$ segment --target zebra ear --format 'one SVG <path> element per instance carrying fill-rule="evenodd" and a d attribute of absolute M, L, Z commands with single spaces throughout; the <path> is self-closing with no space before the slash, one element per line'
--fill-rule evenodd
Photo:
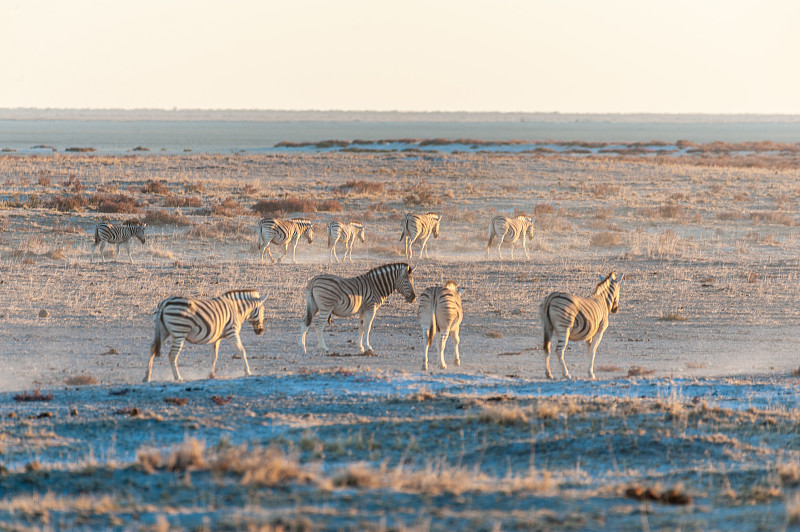
<path fill-rule="evenodd" d="M 268 295 L 264 295 L 264 296 L 258 299 L 259 304 L 264 304 L 266 300 L 268 297 Z"/>
<path fill-rule="evenodd" d="M 606 276 L 602 274 L 599 274 L 599 278 L 601 281 L 606 279 Z"/>
<path fill-rule="evenodd" d="M 621 273 L 617 280 L 618 284 L 621 284 L 623 282 L 624 278 L 624 272 L 622 275 Z"/>
<path fill-rule="evenodd" d="M 415 268 L 410 266 L 408 268 L 408 274 L 411 275 Z"/>

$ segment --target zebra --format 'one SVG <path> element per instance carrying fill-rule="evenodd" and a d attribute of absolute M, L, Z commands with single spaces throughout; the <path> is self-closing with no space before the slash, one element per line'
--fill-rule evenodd
<path fill-rule="evenodd" d="M 429 257 L 426 248 L 426 243 L 432 234 L 434 238 L 438 238 L 440 228 L 441 216 L 435 213 L 429 213 L 422 215 L 411 213 L 407 213 L 402 220 L 402 232 L 400 238 L 405 244 L 405 255 L 407 259 L 413 258 L 413 251 L 412 246 L 414 242 L 419 241 L 421 245 L 420 250 L 420 257 L 425 251 L 425 256 Z"/>
<path fill-rule="evenodd" d="M 424 350 L 423 371 L 428 371 L 428 350 L 432 344 L 437 331 L 441 331 L 439 350 L 439 361 L 441 370 L 447 368 L 444 356 L 445 345 L 451 332 L 455 343 L 455 357 L 454 362 L 456 366 L 460 366 L 459 342 L 460 344 L 459 330 L 463 315 L 461 298 L 455 282 L 447 281 L 444 287 L 428 287 L 419 295 L 419 314 L 420 324 L 426 337 L 426 345 Z"/>
<path fill-rule="evenodd" d="M 177 365 L 177 359 L 185 340 L 195 344 L 214 344 L 214 357 L 210 377 L 214 379 L 220 342 L 224 339 L 234 346 L 244 361 L 246 376 L 252 375 L 240 337 L 240 331 L 244 320 L 249 321 L 257 335 L 263 334 L 264 304 L 267 296 L 261 297 L 257 290 L 234 290 L 217 297 L 204 299 L 197 299 L 173 296 L 161 301 L 154 314 L 155 328 L 155 337 L 151 346 L 150 355 L 144 382 L 150 381 L 154 357 L 160 355 L 161 345 L 170 335 L 172 339 L 169 357 L 175 381 L 182 381 Z"/>
<path fill-rule="evenodd" d="M 534 234 L 534 224 L 535 218 L 525 215 L 519 215 L 514 218 L 510 218 L 503 216 L 497 216 L 492 219 L 489 226 L 489 240 L 487 246 L 487 257 L 490 257 L 490 248 L 495 237 L 499 238 L 497 248 L 499 257 L 502 261 L 501 245 L 505 242 L 511 243 L 511 260 L 513 257 L 516 243 L 521 236 L 526 258 L 529 258 L 527 246 L 528 239 L 532 241 Z"/>
<path fill-rule="evenodd" d="M 258 245 L 260 252 L 262 263 L 264 259 L 264 250 L 268 253 L 272 263 L 276 262 L 271 253 L 269 247 L 271 243 L 285 246 L 285 253 L 279 258 L 277 262 L 281 262 L 288 252 L 289 246 L 293 241 L 292 255 L 292 261 L 296 264 L 295 254 L 297 246 L 302 236 L 305 236 L 309 244 L 313 244 L 313 224 L 311 220 L 304 218 L 293 218 L 289 220 L 270 218 L 264 218 L 259 223 L 257 231 L 258 233 Z"/>
<path fill-rule="evenodd" d="M 327 229 L 328 245 L 330 249 L 330 263 L 335 258 L 337 263 L 340 263 L 336 252 L 336 245 L 341 239 L 345 244 L 345 253 L 342 260 L 346 260 L 348 253 L 350 254 L 350 260 L 352 263 L 352 249 L 357 237 L 365 244 L 365 230 L 362 223 L 357 221 L 350 221 L 349 223 L 335 222 L 328 223 Z"/>
<path fill-rule="evenodd" d="M 330 322 L 332 315 L 344 317 L 359 313 L 361 318 L 360 322 L 359 350 L 365 353 L 364 338 L 366 332 L 366 349 L 372 351 L 369 338 L 372 323 L 378 309 L 385 300 L 396 290 L 411 304 L 416 298 L 412 276 L 413 268 L 406 263 L 392 263 L 375 268 L 357 277 L 345 278 L 329 274 L 317 275 L 308 282 L 305 292 L 305 315 L 301 333 L 301 345 L 305 354 L 307 352 L 305 340 L 307 331 L 313 323 L 316 330 L 320 349 L 327 352 L 328 348 L 323 338 L 322 331 L 325 321 Z M 314 324 L 314 318 L 319 311 L 319 317 Z"/>
<path fill-rule="evenodd" d="M 107 223 L 99 223 L 95 226 L 94 241 L 90 261 L 93 262 L 94 254 L 98 244 L 100 244 L 100 255 L 105 263 L 105 258 L 103 254 L 105 243 L 116 244 L 116 256 L 119 257 L 119 249 L 121 244 L 125 244 L 129 257 L 130 262 L 133 263 L 130 248 L 130 242 L 132 237 L 136 237 L 143 245 L 145 242 L 145 234 L 146 224 L 136 220 L 130 220 L 118 225 Z"/>
<path fill-rule="evenodd" d="M 583 297 L 560 292 L 551 293 L 544 299 L 539 308 L 539 316 L 542 323 L 547 378 L 553 379 L 549 363 L 551 339 L 554 335 L 557 340 L 556 350 L 563 368 L 564 378 L 571 379 L 564 358 L 565 349 L 569 340 L 586 340 L 589 365 L 588 375 L 591 379 L 595 379 L 593 368 L 596 350 L 609 323 L 609 313 L 618 313 L 620 289 L 624 274 L 618 278 L 612 271 L 607 277 L 600 275 L 601 280 L 590 297 Z"/>

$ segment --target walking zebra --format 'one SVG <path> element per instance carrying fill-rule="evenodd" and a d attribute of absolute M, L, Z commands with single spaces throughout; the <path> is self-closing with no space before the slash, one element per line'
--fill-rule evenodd
<path fill-rule="evenodd" d="M 257 335 L 263 334 L 264 304 L 267 296 L 261 298 L 257 290 L 237 290 L 227 292 L 220 296 L 206 299 L 196 299 L 173 296 L 160 302 L 155 313 L 155 337 L 152 345 L 144 382 L 150 381 L 154 357 L 160 355 L 161 344 L 171 335 L 172 339 L 169 357 L 175 381 L 182 380 L 177 365 L 177 359 L 185 341 L 196 344 L 214 343 L 214 357 L 210 377 L 214 378 L 220 342 L 225 338 L 238 352 L 244 361 L 246 375 L 251 375 L 245 351 L 240 338 L 240 331 L 244 320 L 249 321 Z"/>
<path fill-rule="evenodd" d="M 272 262 L 276 262 L 271 253 L 269 247 L 271 243 L 285 246 L 285 252 L 277 261 L 281 262 L 288 252 L 289 245 L 293 243 L 292 254 L 292 262 L 297 263 L 295 256 L 296 248 L 302 236 L 305 236 L 309 244 L 313 244 L 313 225 L 311 220 L 304 218 L 294 218 L 290 220 L 277 219 L 273 218 L 264 218 L 259 222 L 258 229 L 258 245 L 261 257 L 261 263 L 264 259 L 264 251 L 267 251 Z"/>
<path fill-rule="evenodd" d="M 489 226 L 489 240 L 487 246 L 487 257 L 490 257 L 490 248 L 495 237 L 499 238 L 497 248 L 499 257 L 502 261 L 501 245 L 505 242 L 511 243 L 511 257 L 512 261 L 517 240 L 521 237 L 526 258 L 530 258 L 527 247 L 527 241 L 533 239 L 534 233 L 534 218 L 524 215 L 520 215 L 513 218 L 509 218 L 504 216 L 497 216 L 492 219 Z"/>
<path fill-rule="evenodd" d="M 136 237 L 143 245 L 145 242 L 145 234 L 146 224 L 135 220 L 130 220 L 118 225 L 107 223 L 100 223 L 95 226 L 95 236 L 90 261 L 93 262 L 94 254 L 98 244 L 100 244 L 100 255 L 105 263 L 105 258 L 103 254 L 105 243 L 116 244 L 116 256 L 119 257 L 119 252 L 120 244 L 125 244 L 129 257 L 130 262 L 133 263 L 130 248 L 130 241 L 132 237 Z"/>
<path fill-rule="evenodd" d="M 459 342 L 460 344 L 459 330 L 463 315 L 461 298 L 455 282 L 448 280 L 444 287 L 428 287 L 419 295 L 419 317 L 421 326 L 426 336 L 426 345 L 424 350 L 423 371 L 428 371 L 428 351 L 438 330 L 441 332 L 439 348 L 439 364 L 441 369 L 447 369 L 444 356 L 444 352 L 447 340 L 452 331 L 455 344 L 455 357 L 454 362 L 456 366 L 460 366 Z"/>
<path fill-rule="evenodd" d="M 419 241 L 421 245 L 420 250 L 420 257 L 425 250 L 425 257 L 429 257 L 425 245 L 432 234 L 437 239 L 439 235 L 441 216 L 434 213 L 429 213 L 422 215 L 411 213 L 407 213 L 402 220 L 402 232 L 400 238 L 405 244 L 405 255 L 407 259 L 413 258 L 413 251 L 412 246 L 414 242 Z"/>
<path fill-rule="evenodd" d="M 553 379 L 549 363 L 551 339 L 554 335 L 557 340 L 556 351 L 562 364 L 564 377 L 571 379 L 564 358 L 565 349 L 569 340 L 585 340 L 589 359 L 589 367 L 588 374 L 591 379 L 595 378 L 593 367 L 596 350 L 609 323 L 609 313 L 616 313 L 618 309 L 620 288 L 624 275 L 620 275 L 619 280 L 612 271 L 608 277 L 600 276 L 602 280 L 596 287 L 593 294 L 589 298 L 558 292 L 549 294 L 540 305 L 539 314 L 543 330 L 546 371 L 546 377 Z"/>
<path fill-rule="evenodd" d="M 414 301 L 416 297 L 413 284 L 412 267 L 405 263 L 392 263 L 375 268 L 362 275 L 351 278 L 344 278 L 329 274 L 318 275 L 311 279 L 307 285 L 305 293 L 306 308 L 301 337 L 301 346 L 306 354 L 305 340 L 307 332 L 312 323 L 316 329 L 320 350 L 329 351 L 321 332 L 326 321 L 330 322 L 332 315 L 344 317 L 359 313 L 361 318 L 359 341 L 359 350 L 364 353 L 364 337 L 366 332 L 366 348 L 371 351 L 369 336 L 373 320 L 378 309 L 387 298 L 396 290 L 410 303 Z M 314 318 L 318 312 L 320 317 L 314 323 Z"/>
<path fill-rule="evenodd" d="M 330 222 L 327 227 L 328 246 L 330 249 L 330 263 L 335 258 L 337 263 L 340 263 L 336 252 L 336 244 L 340 241 L 345 242 L 345 253 L 342 260 L 346 260 L 348 253 L 350 254 L 350 260 L 352 263 L 352 249 L 357 237 L 365 244 L 365 232 L 363 224 L 357 221 L 352 221 L 348 223 L 338 222 Z"/>

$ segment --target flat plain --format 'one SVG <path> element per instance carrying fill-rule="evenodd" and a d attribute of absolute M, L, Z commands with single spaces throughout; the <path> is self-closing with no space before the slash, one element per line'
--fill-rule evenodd
<path fill-rule="evenodd" d="M 0 341 L 4 371 L 0 375 L 0 492 L 0 519 L 9 529 L 80 527 L 223 529 L 594 529 L 601 528 L 770 529 L 796 527 L 800 518 L 800 462 L 798 394 L 798 179 L 796 154 L 779 150 L 735 156 L 705 151 L 673 158 L 566 154 L 299 151 L 290 153 L 209 155 L 7 155 L 0 157 Z M 357 351 L 357 319 L 335 319 L 324 331 L 332 353 L 321 353 L 310 333 L 307 356 L 299 348 L 304 286 L 321 271 L 350 277 L 385 263 L 403 261 L 399 219 L 408 211 L 441 213 L 442 235 L 429 241 L 430 258 L 414 257 L 416 291 L 453 279 L 462 288 L 462 365 L 438 368 L 432 352 L 430 372 L 421 373 L 423 338 L 415 306 L 393 295 L 378 312 L 371 339 L 375 352 L 365 356 Z M 243 362 L 223 343 L 216 380 L 209 380 L 212 347 L 186 345 L 178 361 L 185 383 L 173 383 L 166 355 L 156 359 L 152 384 L 142 384 L 157 302 L 170 295 L 211 296 L 236 288 L 254 288 L 267 295 L 265 334 L 241 333 L 255 377 L 243 378 Z M 566 358 L 574 381 L 564 381 L 555 354 L 551 360 L 556 382 L 545 380 L 538 303 L 553 290 L 589 295 L 601 274 L 625 273 L 619 309 L 597 352 L 596 381 L 588 381 L 585 346 L 571 343 Z M 306 215 L 315 221 L 315 243 L 298 245 L 297 262 L 260 263 L 255 244 L 256 208 L 285 216 Z M 107 247 L 105 260 L 90 261 L 95 223 L 135 218 L 148 223 L 146 244 L 132 244 L 133 264 Z M 529 259 L 518 246 L 513 260 L 485 247 L 491 217 L 520 213 L 537 218 Z M 356 243 L 353 263 L 330 264 L 324 238 L 327 221 L 353 219 L 367 225 L 367 244 Z"/>

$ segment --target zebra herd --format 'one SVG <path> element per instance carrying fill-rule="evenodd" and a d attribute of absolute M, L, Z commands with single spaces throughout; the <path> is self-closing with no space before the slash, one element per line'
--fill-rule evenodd
<path fill-rule="evenodd" d="M 292 246 L 292 262 L 297 263 L 295 250 L 303 237 L 312 245 L 315 237 L 312 219 L 304 218 L 281 219 L 268 217 L 261 220 L 257 226 L 257 247 L 263 264 L 265 251 L 273 263 L 282 261 Z M 526 258 L 529 258 L 527 243 L 533 239 L 535 218 L 525 215 L 519 215 L 515 217 L 496 216 L 490 221 L 487 256 L 496 237 L 498 256 L 502 259 L 501 246 L 506 243 L 511 245 L 511 259 L 513 259 L 516 242 L 521 239 Z M 429 257 L 426 245 L 431 236 L 438 239 L 442 215 L 430 212 L 425 214 L 408 213 L 402 218 L 400 241 L 404 242 L 405 259 L 413 259 L 413 244 L 419 244 L 419 256 Z M 96 248 L 100 244 L 100 255 L 105 263 L 103 251 L 107 243 L 116 244 L 118 256 L 120 245 L 125 245 L 131 262 L 130 242 L 134 236 L 144 245 L 146 224 L 133 220 L 120 224 L 100 223 L 95 226 L 95 237 L 91 255 L 92 262 Z M 350 255 L 351 263 L 353 247 L 357 239 L 366 244 L 365 227 L 361 221 L 342 222 L 334 221 L 328 224 L 326 229 L 329 252 L 329 262 L 340 262 L 335 248 L 340 241 L 345 245 L 344 261 Z M 276 260 L 270 249 L 271 244 L 284 248 L 284 253 Z"/>
<path fill-rule="evenodd" d="M 144 381 L 150 382 L 154 357 L 160 356 L 161 344 L 172 337 L 169 359 L 175 380 L 182 380 L 176 362 L 185 341 L 196 344 L 214 344 L 214 357 L 210 376 L 214 378 L 220 342 L 224 339 L 231 343 L 243 360 L 245 376 L 251 373 L 239 332 L 244 322 L 249 322 L 258 336 L 263 333 L 265 297 L 253 290 L 235 290 L 214 298 L 196 299 L 174 296 L 160 302 L 155 312 L 155 332 Z M 359 347 L 361 352 L 372 351 L 369 337 L 376 312 L 389 296 L 397 291 L 411 304 L 417 299 L 413 278 L 414 268 L 407 263 L 393 263 L 378 267 L 356 277 L 346 278 L 330 274 L 320 274 L 310 279 L 305 290 L 305 306 L 300 341 L 303 352 L 307 354 L 306 337 L 309 327 L 315 327 L 320 350 L 328 351 L 322 332 L 324 325 L 334 317 L 360 316 Z M 618 312 L 620 289 L 624 276 L 612 273 L 602 277 L 590 296 L 586 297 L 560 292 L 552 292 L 540 303 L 539 310 L 545 355 L 545 375 L 552 380 L 549 360 L 552 340 L 556 340 L 556 350 L 565 378 L 571 379 L 564 357 L 569 340 L 585 341 L 589 358 L 588 377 L 595 378 L 593 369 L 597 348 L 609 323 L 609 314 Z M 419 296 L 418 316 L 425 340 L 422 370 L 428 370 L 428 350 L 439 332 L 439 368 L 446 369 L 444 352 L 447 340 L 451 334 L 455 345 L 455 365 L 460 366 L 460 327 L 463 317 L 461 296 L 455 281 L 447 281 L 445 285 L 426 288 Z M 262 262 L 265 251 L 275 263 L 269 247 L 273 243 L 284 248 L 280 261 L 286 256 L 291 244 L 294 263 L 296 247 L 302 237 L 313 244 L 314 233 L 312 220 L 304 218 L 282 219 L 264 218 L 258 225 L 258 245 Z M 520 239 L 527 258 L 527 243 L 532 239 L 534 218 L 520 214 L 513 218 L 498 216 L 490 222 L 487 256 L 496 237 L 499 258 L 503 242 L 511 244 L 512 260 L 516 242 Z M 404 241 L 407 259 L 413 257 L 413 244 L 419 243 L 419 256 L 427 255 L 426 244 L 429 238 L 439 236 L 441 216 L 435 213 L 419 214 L 409 213 L 403 217 L 400 241 Z M 93 251 L 99 243 L 101 258 L 105 244 L 126 245 L 131 262 L 130 241 L 134 236 L 144 244 L 146 224 L 130 220 L 120 225 L 101 223 L 96 226 Z M 352 221 L 348 223 L 332 222 L 326 227 L 331 260 L 339 261 L 335 248 L 339 241 L 345 244 L 344 260 L 349 255 L 352 263 L 352 249 L 356 239 L 366 242 L 365 228 L 362 222 Z"/>

